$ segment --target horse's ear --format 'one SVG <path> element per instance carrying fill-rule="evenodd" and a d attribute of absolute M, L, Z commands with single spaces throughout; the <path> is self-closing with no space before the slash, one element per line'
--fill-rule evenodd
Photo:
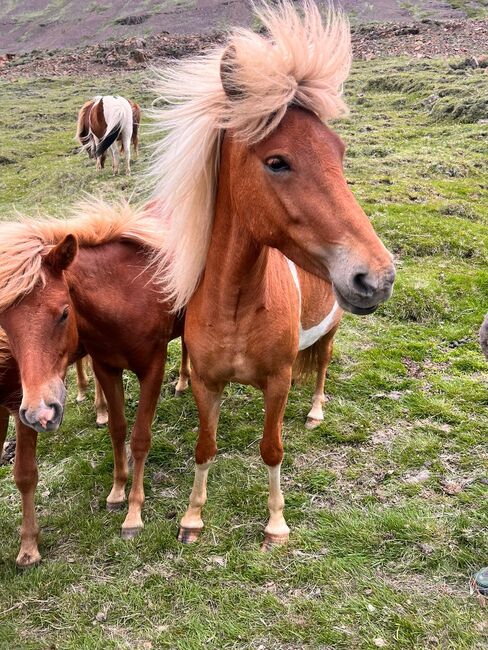
<path fill-rule="evenodd" d="M 231 44 L 225 48 L 221 59 L 220 68 L 220 77 L 224 91 L 228 99 L 232 101 L 235 100 L 242 99 L 244 95 L 243 89 L 236 85 L 234 77 L 235 77 L 236 61 L 235 62 L 236 53 L 235 46 Z"/>
<path fill-rule="evenodd" d="M 45 263 L 49 265 L 54 272 L 60 273 L 69 267 L 75 258 L 78 251 L 78 243 L 76 237 L 72 234 L 68 234 L 65 238 L 54 247 L 51 250 L 44 258 Z"/>

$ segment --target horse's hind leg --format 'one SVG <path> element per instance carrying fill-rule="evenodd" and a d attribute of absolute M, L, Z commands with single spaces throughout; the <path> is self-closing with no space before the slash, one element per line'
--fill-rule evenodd
<path fill-rule="evenodd" d="M 179 376 L 178 381 L 175 388 L 175 397 L 182 397 L 185 391 L 188 389 L 191 371 L 190 361 L 187 348 L 183 337 L 181 337 L 181 361 L 179 371 Z"/>
<path fill-rule="evenodd" d="M 133 128 L 132 139 L 132 143 L 134 150 L 134 159 L 138 159 L 139 155 L 139 140 L 138 133 L 139 125 L 134 123 Z"/>
<path fill-rule="evenodd" d="M 312 407 L 307 416 L 305 427 L 308 429 L 313 429 L 320 425 L 324 419 L 323 410 L 323 405 L 326 400 L 324 389 L 327 369 L 332 358 L 333 346 L 333 340 L 338 326 L 336 326 L 317 342 L 318 348 L 318 361 L 317 374 L 315 388 L 312 400 Z"/>
<path fill-rule="evenodd" d="M 144 526 L 141 513 L 145 497 L 144 492 L 144 471 L 146 459 L 151 445 L 151 427 L 159 397 L 163 376 L 166 357 L 166 352 L 158 358 L 155 358 L 153 365 L 145 376 L 140 379 L 140 396 L 135 421 L 130 440 L 131 455 L 133 466 L 132 484 L 128 500 L 128 512 L 125 520 L 122 525 L 122 537 L 129 539 L 135 537 Z"/>
<path fill-rule="evenodd" d="M 111 145 L 110 150 L 112 154 L 113 166 L 113 174 L 116 175 L 119 173 L 119 167 L 120 161 L 119 154 L 117 148 L 118 147 L 115 144 Z"/>
<path fill-rule="evenodd" d="M 270 517 L 265 530 L 265 538 L 261 550 L 266 551 L 272 546 L 285 544 L 289 536 L 289 529 L 283 515 L 284 505 L 284 499 L 280 484 L 280 472 L 283 455 L 283 446 L 281 433 L 285 407 L 291 382 L 291 367 L 289 374 L 268 379 L 264 392 L 265 410 L 265 419 L 263 437 L 260 444 L 260 450 L 262 458 L 268 468 L 269 488 L 269 495 L 268 502 Z"/>
<path fill-rule="evenodd" d="M 80 403 L 86 399 L 86 394 L 88 386 L 88 377 L 86 371 L 86 357 L 81 358 L 76 361 L 77 384 L 77 393 L 76 402 Z"/>
<path fill-rule="evenodd" d="M 124 133 L 123 136 L 123 146 L 125 154 L 126 175 L 130 175 L 131 173 L 130 161 L 131 155 L 131 147 L 130 149 L 131 141 L 131 136 Z"/>
<path fill-rule="evenodd" d="M 107 402 L 102 388 L 97 378 L 95 378 L 95 399 L 96 421 L 96 425 L 100 428 L 106 426 L 108 421 L 108 411 Z"/>
<path fill-rule="evenodd" d="M 4 407 L 0 405 L 0 465 L 4 458 L 4 447 L 8 429 L 9 419 L 9 411 Z"/>
<path fill-rule="evenodd" d="M 178 535 L 178 540 L 183 543 L 191 543 L 197 540 L 204 525 L 201 516 L 201 511 L 206 501 L 207 495 L 206 486 L 209 467 L 217 451 L 216 434 L 221 404 L 221 400 L 224 384 L 208 387 L 193 371 L 192 378 L 192 388 L 199 413 L 199 433 L 195 451 L 195 458 L 196 464 L 194 481 L 188 508 L 181 520 Z"/>
<path fill-rule="evenodd" d="M 22 503 L 21 547 L 16 561 L 18 566 L 24 568 L 37 564 L 41 558 L 38 548 L 38 541 L 39 529 L 35 512 L 34 498 L 38 480 L 38 471 L 36 457 L 37 432 L 25 426 L 17 417 L 16 424 L 17 442 L 14 469 L 14 476 L 17 487 L 21 493 Z"/>
<path fill-rule="evenodd" d="M 99 381 L 107 401 L 108 411 L 108 425 L 113 447 L 114 461 L 113 485 L 110 493 L 107 498 L 107 509 L 111 511 L 121 509 L 125 501 L 125 488 L 128 477 L 128 464 L 125 443 L 127 432 L 127 425 L 124 412 L 125 406 L 124 393 L 121 370 L 108 367 L 93 360 L 93 366 L 96 377 Z"/>

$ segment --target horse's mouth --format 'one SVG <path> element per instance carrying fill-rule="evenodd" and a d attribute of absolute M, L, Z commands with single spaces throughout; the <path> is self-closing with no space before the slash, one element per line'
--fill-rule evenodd
<path fill-rule="evenodd" d="M 334 291 L 336 295 L 339 306 L 346 311 L 356 315 L 367 315 L 371 314 L 377 310 L 379 303 L 372 306 L 363 307 L 352 302 L 347 299 L 340 293 L 334 284 Z"/>

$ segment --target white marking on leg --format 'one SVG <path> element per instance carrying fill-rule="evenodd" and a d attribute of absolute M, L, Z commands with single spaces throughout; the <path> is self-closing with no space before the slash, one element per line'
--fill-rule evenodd
<path fill-rule="evenodd" d="M 180 523 L 182 528 L 193 529 L 200 529 L 204 526 L 201 516 L 201 510 L 206 501 L 207 495 L 207 489 L 206 491 L 208 473 L 211 461 L 195 466 L 195 473 L 193 487 L 190 497 L 189 506 Z"/>
<path fill-rule="evenodd" d="M 325 393 L 318 393 L 313 395 L 312 403 L 312 407 L 310 411 L 306 417 L 314 420 L 321 421 L 324 419 L 323 411 L 322 407 L 325 402 Z"/>
<path fill-rule="evenodd" d="M 280 472 L 281 464 L 273 467 L 268 466 L 269 486 L 269 493 L 268 504 L 270 515 L 268 523 L 265 529 L 265 533 L 269 535 L 286 536 L 290 533 L 283 515 L 284 505 L 284 499 L 280 485 Z"/>

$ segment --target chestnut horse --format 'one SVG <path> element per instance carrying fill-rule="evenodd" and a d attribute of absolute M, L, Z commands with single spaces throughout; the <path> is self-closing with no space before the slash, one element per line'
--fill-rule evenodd
<path fill-rule="evenodd" d="M 161 259 L 163 284 L 177 310 L 186 306 L 185 337 L 192 365 L 192 385 L 201 423 L 195 452 L 196 470 L 189 506 L 181 521 L 179 539 L 183 542 L 195 541 L 203 527 L 201 512 L 205 502 L 208 470 L 217 450 L 216 433 L 223 389 L 227 382 L 247 383 L 263 390 L 265 404 L 264 431 L 259 450 L 269 472 L 269 521 L 265 529 L 264 549 L 287 541 L 290 532 L 283 515 L 284 501 L 280 485 L 280 468 L 283 456 L 282 429 L 283 416 L 302 332 L 312 329 L 324 319 L 324 308 L 336 301 L 341 308 L 356 314 L 370 314 L 391 295 L 395 272 L 391 257 L 348 187 L 343 170 L 344 143 L 325 123 L 347 110 L 340 93 L 350 67 L 350 30 L 344 14 L 330 10 L 325 26 L 314 3 L 304 2 L 302 18 L 289 0 L 257 9 L 257 15 L 269 32 L 267 37 L 242 28 L 229 36 L 227 44 L 202 57 L 178 62 L 160 73 L 160 92 L 165 105 L 155 111 L 163 137 L 156 149 L 152 175 L 158 179 L 155 198 L 165 199 L 169 219 Z M 324 297 L 318 306 L 314 296 Z"/>
<path fill-rule="evenodd" d="M 168 342 L 181 334 L 182 320 L 171 312 L 168 301 L 156 293 L 151 260 L 162 239 L 160 223 L 142 211 L 134 210 L 126 204 L 111 207 L 98 200 L 83 204 L 73 219 L 0 223 L 0 323 L 7 333 L 11 350 L 19 368 L 23 393 L 19 411 L 22 426 L 18 432 L 15 478 L 22 496 L 24 517 L 21 535 L 21 549 L 16 562 L 24 567 L 40 560 L 37 543 L 38 529 L 34 514 L 33 500 L 37 479 L 35 452 L 37 431 L 55 431 L 61 423 L 65 396 L 64 377 L 68 363 L 81 354 L 90 353 L 93 367 L 107 400 L 110 432 L 114 451 L 114 482 L 106 503 L 110 511 L 124 506 L 128 467 L 125 443 L 127 428 L 124 411 L 123 369 L 133 370 L 139 380 L 140 396 L 130 442 L 133 465 L 133 480 L 129 498 L 129 509 L 122 527 L 123 537 L 133 537 L 143 526 L 141 511 L 144 498 L 143 478 L 145 461 L 150 447 L 151 427 L 163 377 Z M 183 365 L 177 389 L 181 391 L 187 384 L 189 369 Z"/>
<path fill-rule="evenodd" d="M 90 158 L 96 158 L 98 170 L 104 167 L 106 156 L 106 152 L 110 149 L 112 153 L 114 174 L 119 172 L 119 158 L 115 144 L 116 140 L 119 144 L 120 152 L 125 154 L 127 174 L 130 174 L 130 143 L 132 142 L 137 157 L 139 150 L 139 142 L 138 135 L 141 113 L 139 105 L 131 100 L 118 96 L 97 96 L 85 103 L 79 111 L 76 138 L 87 152 Z"/>

